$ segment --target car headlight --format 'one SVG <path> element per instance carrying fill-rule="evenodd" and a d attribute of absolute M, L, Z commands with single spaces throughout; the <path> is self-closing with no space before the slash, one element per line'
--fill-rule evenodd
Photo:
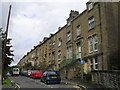
<path fill-rule="evenodd" d="M 51 77 L 47 77 L 47 80 L 51 79 L 49 78 Z"/>

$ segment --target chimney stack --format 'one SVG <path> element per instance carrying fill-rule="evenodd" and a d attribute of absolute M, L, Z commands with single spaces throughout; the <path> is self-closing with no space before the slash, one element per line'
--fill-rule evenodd
<path fill-rule="evenodd" d="M 71 10 L 69 16 L 68 20 L 67 18 L 67 24 L 69 22 L 79 15 L 79 12 L 74 10 Z"/>

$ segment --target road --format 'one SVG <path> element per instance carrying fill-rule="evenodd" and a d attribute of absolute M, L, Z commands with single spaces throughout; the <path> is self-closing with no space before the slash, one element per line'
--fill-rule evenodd
<path fill-rule="evenodd" d="M 17 83 L 19 83 L 17 84 L 21 87 L 20 88 L 28 89 L 27 88 L 33 89 L 37 90 L 36 89 L 40 90 L 40 88 L 43 88 L 41 90 L 43 90 L 44 87 L 45 90 L 47 89 L 51 90 L 49 89 L 56 90 L 81 90 L 77 88 L 80 88 L 77 86 L 72 85 L 63 83 L 62 81 L 61 84 L 48 84 L 48 85 L 41 82 L 40 81 L 39 79 L 32 79 L 28 77 L 22 76 L 16 76 L 12 77 L 14 76 L 10 77 L 11 79 Z"/>

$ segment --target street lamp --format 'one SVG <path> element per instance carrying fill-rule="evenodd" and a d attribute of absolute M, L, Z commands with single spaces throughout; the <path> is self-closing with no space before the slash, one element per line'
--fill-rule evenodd
<path fill-rule="evenodd" d="M 5 33 L 5 37 L 3 45 L 2 58 L 2 65 L 3 63 L 2 67 L 2 71 L 3 72 L 4 72 L 4 65 L 5 57 L 6 45 L 7 38 L 8 32 L 9 23 L 11 11 L 11 7 L 12 7 L 10 4 L 9 9 L 8 16 L 6 29 Z M 2 73 L 2 84 L 3 82 L 3 78 L 4 80 L 3 75 L 3 74 L 4 73 Z"/>

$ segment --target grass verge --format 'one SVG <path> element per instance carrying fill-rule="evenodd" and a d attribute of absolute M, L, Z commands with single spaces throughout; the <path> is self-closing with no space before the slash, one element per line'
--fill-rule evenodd
<path fill-rule="evenodd" d="M 3 81 L 3 87 L 11 87 L 12 85 L 11 81 L 7 76 Z"/>

